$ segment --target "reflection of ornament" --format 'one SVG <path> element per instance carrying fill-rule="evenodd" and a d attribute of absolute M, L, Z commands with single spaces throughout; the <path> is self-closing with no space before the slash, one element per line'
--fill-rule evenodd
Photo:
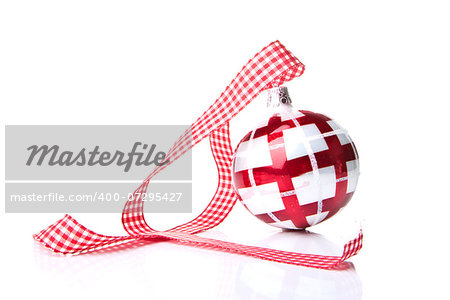
<path fill-rule="evenodd" d="M 316 224 L 334 215 L 349 202 L 356 187 L 359 174 L 359 164 L 358 155 L 354 144 L 344 129 L 331 119 L 323 115 L 307 111 L 297 111 L 292 108 L 291 100 L 285 87 L 276 87 L 268 91 L 268 107 L 274 111 L 270 118 L 250 132 L 243 138 L 236 149 L 233 161 L 233 183 L 240 200 L 250 212 L 263 221 L 277 227 L 295 229 L 302 229 Z"/>
<path fill-rule="evenodd" d="M 362 283 L 352 263 L 346 263 L 344 268 L 337 270 L 324 270 L 309 268 L 299 268 L 291 265 L 263 263 L 251 260 L 242 260 L 237 271 L 235 287 L 233 299 L 326 299 L 330 300 L 337 299 L 362 299 Z M 324 236 L 306 231 L 302 232 L 294 232 L 279 232 L 259 242 L 258 245 L 271 248 L 277 248 L 289 251 L 300 251 L 304 253 L 318 253 L 328 255 L 335 255 L 340 253 L 340 247 L 328 240 Z"/>

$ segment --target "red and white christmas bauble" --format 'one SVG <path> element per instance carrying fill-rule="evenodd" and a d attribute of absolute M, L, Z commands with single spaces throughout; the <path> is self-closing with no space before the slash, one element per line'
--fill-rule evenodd
<path fill-rule="evenodd" d="M 333 216 L 349 202 L 355 190 L 359 175 L 359 164 L 358 155 L 354 144 L 345 130 L 333 120 L 321 114 L 293 109 L 286 87 L 276 87 L 268 91 L 268 106 L 274 112 L 268 119 L 244 136 L 238 145 L 233 158 L 233 184 L 239 199 L 249 211 L 259 219 L 273 226 L 290 229 L 302 229 L 319 223 Z"/>

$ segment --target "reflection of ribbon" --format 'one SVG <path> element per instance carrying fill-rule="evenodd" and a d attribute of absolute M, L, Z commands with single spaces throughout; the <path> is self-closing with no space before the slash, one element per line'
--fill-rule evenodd
<path fill-rule="evenodd" d="M 78 254 L 99 249 L 142 239 L 161 238 L 197 246 L 218 249 L 252 256 L 268 260 L 310 267 L 329 269 L 336 267 L 339 263 L 356 254 L 362 248 L 362 231 L 356 238 L 345 245 L 342 256 L 330 256 L 305 254 L 237 244 L 198 236 L 194 234 L 213 228 L 220 224 L 229 213 L 236 201 L 236 197 L 233 191 L 231 175 L 232 150 L 229 135 L 229 121 L 258 95 L 261 91 L 281 84 L 301 75 L 304 70 L 304 65 L 279 42 L 275 41 L 267 46 L 257 54 L 247 63 L 221 95 L 213 104 L 178 140 L 168 153 L 166 159 L 167 163 L 155 168 L 127 202 L 122 213 L 122 223 L 129 236 L 109 236 L 101 235 L 89 230 L 68 215 L 33 237 L 37 240 L 55 252 L 66 254 Z M 174 161 L 207 136 L 209 136 L 211 147 L 218 170 L 219 176 L 218 188 L 212 200 L 203 212 L 197 217 L 189 222 L 166 231 L 157 231 L 148 226 L 144 218 L 142 196 L 146 191 L 151 178 Z"/>

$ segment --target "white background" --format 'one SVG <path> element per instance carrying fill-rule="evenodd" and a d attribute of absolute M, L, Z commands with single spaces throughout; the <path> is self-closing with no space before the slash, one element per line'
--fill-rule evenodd
<path fill-rule="evenodd" d="M 315 270 L 262 261 L 237 255 L 165 243 L 148 245 L 128 250 L 66 258 L 53 255 L 35 243 L 30 236 L 63 216 L 59 214 L 5 214 L 2 209 L 0 220 L 1 293 L 8 296 L 53 299 L 107 297 L 201 298 L 310 299 L 441 299 L 449 297 L 447 277 L 449 191 L 448 118 L 450 52 L 449 37 L 449 7 L 446 1 L 228 1 L 220 3 L 191 1 L 90 1 L 2 1 L 0 8 L 0 82 L 1 120 L 3 124 L 190 124 L 213 102 L 248 59 L 271 41 L 278 39 L 307 66 L 304 75 L 288 84 L 295 107 L 328 114 L 349 130 L 358 148 L 361 160 L 361 177 L 355 196 L 341 215 L 311 229 L 320 235 L 284 235 L 255 219 L 238 203 L 226 221 L 207 235 L 243 243 L 264 245 L 298 251 L 328 251 L 330 241 L 336 236 L 347 236 L 351 227 L 344 225 L 355 220 L 363 221 L 365 237 L 363 251 L 351 260 L 356 270 L 344 272 Z M 189 219 L 201 211 L 215 191 L 215 167 L 207 143 L 203 142 L 194 149 L 194 211 L 192 215 L 150 215 L 146 220 L 159 230 Z M 124 234 L 118 214 L 76 214 L 76 218 L 89 228 L 103 234 Z M 258 113 L 264 111 L 264 99 L 259 97 L 231 122 L 233 146 L 250 129 Z M 0 139 L 4 144 L 3 129 Z"/>

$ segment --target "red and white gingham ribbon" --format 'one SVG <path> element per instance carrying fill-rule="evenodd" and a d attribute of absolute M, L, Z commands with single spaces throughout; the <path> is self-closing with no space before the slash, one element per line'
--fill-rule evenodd
<path fill-rule="evenodd" d="M 201 237 L 195 234 L 217 226 L 224 220 L 236 202 L 236 196 L 233 191 L 231 171 L 232 151 L 229 135 L 229 121 L 257 96 L 261 91 L 279 85 L 301 75 L 304 70 L 304 65 L 277 40 L 264 48 L 251 59 L 242 69 L 221 95 L 179 139 L 168 153 L 166 159 L 168 163 L 154 169 L 135 192 L 133 198 L 129 199 L 124 208 L 122 216 L 123 225 L 129 236 L 108 236 L 98 234 L 86 228 L 68 215 L 34 236 L 35 239 L 55 252 L 65 254 L 78 254 L 126 243 L 158 238 L 173 240 L 195 246 L 205 247 L 248 255 L 272 261 L 317 268 L 328 269 L 335 268 L 346 259 L 358 253 L 362 246 L 362 231 L 356 238 L 345 245 L 342 256 L 330 256 L 305 254 L 237 244 L 214 239 Z M 142 194 L 146 192 L 150 179 L 156 174 L 166 167 L 207 136 L 209 136 L 211 148 L 218 169 L 219 179 L 218 187 L 214 196 L 209 204 L 201 214 L 191 221 L 166 231 L 157 231 L 148 226 L 144 218 Z"/>

